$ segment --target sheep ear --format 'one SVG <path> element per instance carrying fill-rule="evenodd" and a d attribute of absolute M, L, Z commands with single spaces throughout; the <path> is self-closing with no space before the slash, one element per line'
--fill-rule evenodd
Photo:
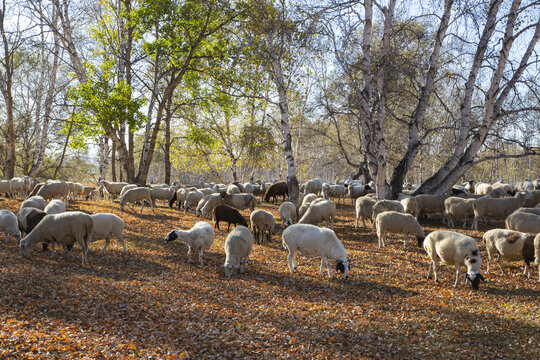
<path fill-rule="evenodd" d="M 344 265 L 342 261 L 338 261 L 336 265 L 336 270 L 341 272 L 344 273 L 345 269 Z"/>

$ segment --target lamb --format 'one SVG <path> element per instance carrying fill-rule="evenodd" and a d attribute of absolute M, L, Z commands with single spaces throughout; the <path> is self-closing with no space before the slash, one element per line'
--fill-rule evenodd
<path fill-rule="evenodd" d="M 231 184 L 227 187 L 226 192 L 228 194 L 240 194 L 241 192 L 238 186 L 234 185 L 235 184 Z"/>
<path fill-rule="evenodd" d="M 475 199 L 464 199 L 460 197 L 449 197 L 444 201 L 445 211 L 445 217 L 447 220 L 448 226 L 455 227 L 454 220 L 463 220 L 463 229 L 466 225 L 467 219 L 471 219 L 471 222 L 474 217 L 473 202 L 474 204 Z"/>
<path fill-rule="evenodd" d="M 46 214 L 57 214 L 65 212 L 66 210 L 64 203 L 60 200 L 54 199 L 56 200 L 51 200 L 44 210 Z"/>
<path fill-rule="evenodd" d="M 333 230 L 336 213 L 336 206 L 334 202 L 330 200 L 324 200 L 315 204 L 312 202 L 306 212 L 298 222 L 300 224 L 319 224 L 324 221 L 326 221 L 328 227 L 330 220 L 331 222 L 331 227 Z"/>
<path fill-rule="evenodd" d="M 5 210 L 0 210 L 0 231 L 4 231 L 6 238 L 6 242 L 10 241 L 9 240 L 10 236 L 18 242 L 21 240 L 21 232 L 18 227 L 18 223 L 17 218 L 11 211 Z"/>
<path fill-rule="evenodd" d="M 233 270 L 239 267 L 242 273 L 246 270 L 247 264 L 247 260 L 251 252 L 253 244 L 253 237 L 249 229 L 243 226 L 238 226 L 229 233 L 225 241 L 224 248 L 226 256 L 225 262 L 223 266 L 226 278 L 230 278 Z"/>
<path fill-rule="evenodd" d="M 82 250 L 82 263 L 87 264 L 87 257 L 88 245 L 92 239 L 94 224 L 90 215 L 76 211 L 58 214 L 46 215 L 41 222 L 24 238 L 20 241 L 20 247 L 22 255 L 26 257 L 29 255 L 29 251 L 38 243 L 49 243 L 56 242 L 62 245 L 67 255 L 76 240 Z"/>
<path fill-rule="evenodd" d="M 385 211 L 377 215 L 375 222 L 377 231 L 379 248 L 385 246 L 386 233 L 397 233 L 405 235 L 404 245 L 406 248 L 409 236 L 414 236 L 417 238 L 418 246 L 422 246 L 425 236 L 424 232 L 416 219 L 413 215 L 392 211 Z"/>
<path fill-rule="evenodd" d="M 124 182 L 109 182 L 105 180 L 101 180 L 98 184 L 100 186 L 104 186 L 111 195 L 112 196 L 119 196 L 124 186 L 128 185 L 128 183 Z"/>
<path fill-rule="evenodd" d="M 308 224 L 294 224 L 285 229 L 282 235 L 282 245 L 289 251 L 288 260 L 288 266 L 291 273 L 295 271 L 297 267 L 297 263 L 296 258 L 297 252 L 307 256 L 321 256 L 320 275 L 323 275 L 323 266 L 326 265 L 329 278 L 333 277 L 329 264 L 328 259 L 337 260 L 336 270 L 341 271 L 346 279 L 348 278 L 350 265 L 347 255 L 347 251 L 337 237 L 334 231 L 329 229 L 323 228 Z"/>
<path fill-rule="evenodd" d="M 324 199 L 329 200 L 330 198 L 334 199 L 337 197 L 339 202 L 339 199 L 341 199 L 343 203 L 346 194 L 346 190 L 345 186 L 341 185 L 332 185 L 325 183 L 322 190 Z"/>
<path fill-rule="evenodd" d="M 197 206 L 200 200 L 204 198 L 204 194 L 201 191 L 197 190 L 193 190 L 188 193 L 183 203 L 182 208 L 183 208 L 185 213 L 190 209 L 196 209 Z"/>
<path fill-rule="evenodd" d="M 100 250 L 100 254 L 106 250 L 109 245 L 111 236 L 113 235 L 116 237 L 123 247 L 123 251 L 126 252 L 128 251 L 125 243 L 122 236 L 125 224 L 123 220 L 119 217 L 113 214 L 109 213 L 99 213 L 91 215 L 94 222 L 94 230 L 91 242 L 97 241 L 95 240 L 105 239 L 106 242 L 104 247 Z"/>
<path fill-rule="evenodd" d="M 387 199 L 378 201 L 373 205 L 371 218 L 372 220 L 372 234 L 374 234 L 375 228 L 375 222 L 377 215 L 385 211 L 394 211 L 404 213 L 404 207 L 399 201 L 395 200 L 388 200 Z"/>
<path fill-rule="evenodd" d="M 168 243 L 177 239 L 184 243 L 188 246 L 188 259 L 191 263 L 191 257 L 192 251 L 198 252 L 199 256 L 200 267 L 204 267 L 203 257 L 204 251 L 210 249 L 215 239 L 215 234 L 211 225 L 206 222 L 197 222 L 191 229 L 186 231 L 182 230 L 173 230 L 169 232 L 165 239 L 167 243 Z"/>
<path fill-rule="evenodd" d="M 524 275 L 530 276 L 530 262 L 534 262 L 535 257 L 534 252 L 535 252 L 534 245 L 535 234 L 525 233 L 511 230 L 499 229 L 493 229 L 484 233 L 483 240 L 485 242 L 488 255 L 488 261 L 486 273 L 489 273 L 490 269 L 490 264 L 494 256 L 498 254 L 498 264 L 503 274 L 505 273 L 502 263 L 503 258 L 511 262 L 516 261 L 524 260 L 525 264 L 525 268 Z"/>
<path fill-rule="evenodd" d="M 280 218 L 282 221 L 282 227 L 286 226 L 291 225 L 293 224 L 295 219 L 296 219 L 296 206 L 291 202 L 284 202 L 279 206 L 278 211 L 279 216 L 280 214 Z"/>
<path fill-rule="evenodd" d="M 23 235 L 30 233 L 39 223 L 47 214 L 43 211 L 39 209 L 27 207 L 20 210 L 17 215 L 17 221 L 19 229 Z"/>
<path fill-rule="evenodd" d="M 239 210 L 243 210 L 249 208 L 252 212 L 256 205 L 256 197 L 252 194 L 234 194 L 220 193 L 224 203 L 225 204 L 235 208 Z"/>
<path fill-rule="evenodd" d="M 358 226 L 358 219 L 361 218 L 364 227 L 366 227 L 365 219 L 372 219 L 373 210 L 373 206 L 376 204 L 376 200 L 366 196 L 357 199 L 355 204 L 356 214 L 355 228 L 359 227 Z"/>
<path fill-rule="evenodd" d="M 540 233 L 540 214 L 537 214 L 519 211 L 515 211 L 515 212 L 508 216 L 505 221 L 506 229 L 527 233 L 532 233 L 536 234 Z"/>
<path fill-rule="evenodd" d="M 67 183 L 63 181 L 59 181 L 55 182 L 50 182 L 46 183 L 38 190 L 37 195 L 41 196 L 46 200 L 57 199 L 61 198 L 66 206 L 68 205 L 69 187 Z"/>
<path fill-rule="evenodd" d="M 523 205 L 528 196 L 527 192 L 519 192 L 514 197 L 499 199 L 489 197 L 485 197 L 477 199 L 473 202 L 474 218 L 471 228 L 472 229 L 478 230 L 478 220 L 483 217 L 485 223 L 485 217 L 489 216 L 493 219 L 504 219 L 513 212 Z"/>
<path fill-rule="evenodd" d="M 316 179 L 309 180 L 306 182 L 304 190 L 304 194 L 308 194 L 312 193 L 317 194 L 319 197 L 322 191 L 322 180 L 318 178 L 314 178 Z"/>
<path fill-rule="evenodd" d="M 282 181 L 283 182 L 278 182 L 273 184 L 267 189 L 265 194 L 264 196 L 264 200 L 268 203 L 271 197 L 273 198 L 273 202 L 277 202 L 277 197 L 281 195 L 283 197 L 283 201 L 285 201 L 285 197 L 289 195 L 287 183 Z"/>
<path fill-rule="evenodd" d="M 427 277 L 431 280 L 432 272 L 435 274 L 435 281 L 439 282 L 436 263 L 439 258 L 446 264 L 455 266 L 456 270 L 456 278 L 454 287 L 458 286 L 459 277 L 462 266 L 466 266 L 467 270 L 465 282 L 469 281 L 474 290 L 478 290 L 480 280 L 484 281 L 483 277 L 479 272 L 481 265 L 481 257 L 480 252 L 476 243 L 472 238 L 462 234 L 450 231 L 432 231 L 424 240 L 423 246 L 431 260 Z"/>
<path fill-rule="evenodd" d="M 252 228 L 256 243 L 260 243 L 264 240 L 264 236 L 266 233 L 266 238 L 268 242 L 270 242 L 272 233 L 273 233 L 275 220 L 273 215 L 271 213 L 264 210 L 254 210 L 250 216 L 250 220 Z"/>
<path fill-rule="evenodd" d="M 142 205 L 140 211 L 142 213 L 145 204 L 145 200 L 151 207 L 153 212 L 155 212 L 155 208 L 154 203 L 150 189 L 145 187 L 139 187 L 126 191 L 120 199 L 120 207 L 123 213 L 124 212 L 124 208 L 127 203 L 131 203 L 131 207 L 134 212 L 133 204 L 140 201 Z"/>
<path fill-rule="evenodd" d="M 404 208 L 404 212 L 412 215 L 417 219 L 418 219 L 419 211 L 419 205 L 417 199 L 413 197 L 406 197 L 400 200 L 400 202 Z"/>
<path fill-rule="evenodd" d="M 244 218 L 239 212 L 239 211 L 229 206 L 225 205 L 217 205 L 214 209 L 213 215 L 213 219 L 215 223 L 215 228 L 219 229 L 219 222 L 224 221 L 228 222 L 228 226 L 227 231 L 229 231 L 230 225 L 233 224 L 236 226 L 239 224 L 247 227 L 248 225 Z"/>
<path fill-rule="evenodd" d="M 421 213 L 427 216 L 432 216 L 438 214 L 440 214 L 442 218 L 444 215 L 444 196 L 425 194 L 420 194 L 415 197 L 418 203 L 419 210 L 419 214 Z"/>
<path fill-rule="evenodd" d="M 31 207 L 36 208 L 42 210 L 44 210 L 47 204 L 45 200 L 42 196 L 37 195 L 29 198 L 21 203 L 20 209 L 27 207 Z"/>

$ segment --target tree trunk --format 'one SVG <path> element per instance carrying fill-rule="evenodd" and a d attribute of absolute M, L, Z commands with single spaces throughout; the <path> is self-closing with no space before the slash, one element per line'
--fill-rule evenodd
<path fill-rule="evenodd" d="M 116 146 L 114 142 L 112 143 L 111 158 L 111 167 L 112 177 L 112 181 L 115 182 L 117 181 L 116 172 Z"/>
<path fill-rule="evenodd" d="M 73 125 L 73 121 L 70 121 L 70 123 L 64 144 L 61 157 L 59 162 L 56 168 L 53 176 L 53 180 L 56 180 L 59 171 L 63 164 L 63 163 L 65 156 L 66 151 L 69 143 L 69 139 L 71 135 Z"/>
<path fill-rule="evenodd" d="M 165 121 L 165 136 L 164 153 L 165 179 L 165 183 L 170 184 L 171 172 L 171 167 L 170 152 L 171 142 L 170 125 L 172 116 L 171 107 L 172 99 L 172 95 L 167 101 Z"/>
<path fill-rule="evenodd" d="M 106 179 L 106 176 L 108 168 L 108 159 L 109 153 L 108 155 L 109 150 L 108 145 L 108 140 L 107 136 L 103 135 L 100 137 L 99 144 L 99 166 L 100 180 L 102 180 Z"/>

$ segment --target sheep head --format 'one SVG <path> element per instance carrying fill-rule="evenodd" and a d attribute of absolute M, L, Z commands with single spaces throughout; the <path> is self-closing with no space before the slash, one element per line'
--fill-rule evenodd
<path fill-rule="evenodd" d="M 173 230 L 169 232 L 165 239 L 167 243 L 168 243 L 177 239 L 178 237 L 178 232 L 175 230 Z"/>
<path fill-rule="evenodd" d="M 336 271 L 339 271 L 344 274 L 344 278 L 347 279 L 348 279 L 349 270 L 350 266 L 350 263 L 348 259 L 344 259 L 346 260 L 339 260 L 336 265 Z"/>
<path fill-rule="evenodd" d="M 470 282 L 473 289 L 474 290 L 478 290 L 480 281 L 485 281 L 483 277 L 480 273 L 471 272 L 467 272 L 466 277 L 466 279 Z"/>

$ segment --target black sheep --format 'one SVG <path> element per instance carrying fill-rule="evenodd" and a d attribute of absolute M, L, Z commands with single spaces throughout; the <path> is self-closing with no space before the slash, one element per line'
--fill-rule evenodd
<path fill-rule="evenodd" d="M 227 231 L 229 231 L 230 225 L 233 224 L 236 226 L 241 225 L 248 227 L 248 225 L 246 221 L 236 208 L 235 209 L 226 205 L 219 205 L 214 208 L 214 214 L 215 228 L 219 229 L 219 222 L 224 221 L 228 222 L 228 226 Z"/>
<path fill-rule="evenodd" d="M 282 181 L 282 182 L 275 183 L 270 186 L 267 190 L 264 196 L 265 202 L 269 202 L 270 198 L 273 197 L 273 202 L 276 202 L 279 195 L 283 196 L 283 201 L 285 201 L 285 197 L 287 196 L 288 198 L 288 188 L 287 183 Z"/>

